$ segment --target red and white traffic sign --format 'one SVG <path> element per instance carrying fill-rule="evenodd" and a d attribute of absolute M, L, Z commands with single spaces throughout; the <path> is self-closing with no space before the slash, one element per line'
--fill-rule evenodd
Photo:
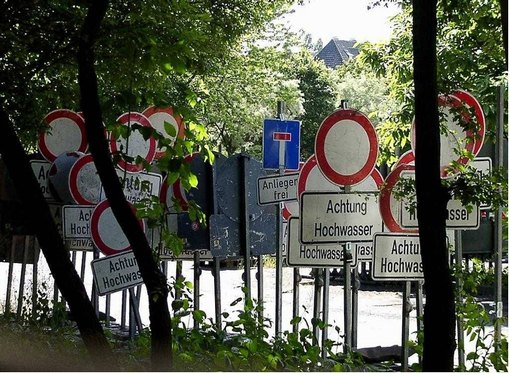
<path fill-rule="evenodd" d="M 477 130 L 475 130 L 473 147 L 472 151 L 475 156 L 477 156 L 484 142 L 485 134 L 486 130 L 486 126 L 484 113 L 480 104 L 474 96 L 468 92 L 463 90 L 459 90 L 452 93 L 452 95 L 459 99 L 463 105 L 465 105 L 469 110 L 474 109 L 475 117 L 477 125 Z"/>
<path fill-rule="evenodd" d="M 85 123 L 82 117 L 73 111 L 65 109 L 59 109 L 53 111 L 46 115 L 43 121 L 48 128 L 39 133 L 38 142 L 38 148 L 43 157 L 51 163 L 61 154 L 65 152 L 71 152 L 75 151 L 82 152 L 86 152 L 88 148 Z"/>
<path fill-rule="evenodd" d="M 407 152 L 403 153 L 400 157 L 392 167 L 391 170 L 393 170 L 398 166 L 402 164 L 409 164 L 414 165 L 415 163 L 415 156 L 413 152 L 413 150 L 408 150 Z"/>
<path fill-rule="evenodd" d="M 103 190 L 101 181 L 94 163 L 92 155 L 82 155 L 71 168 L 69 175 L 69 189 L 72 197 L 75 202 L 80 205 L 94 205 L 106 198 Z"/>
<path fill-rule="evenodd" d="M 315 153 L 317 162 L 324 175 L 333 183 L 344 186 L 356 184 L 360 182 L 370 175 L 375 166 L 378 155 L 378 142 L 375 128 L 366 116 L 358 111 L 349 109 L 340 109 L 327 117 L 319 127 L 315 140 Z"/>
<path fill-rule="evenodd" d="M 171 145 L 173 145 L 177 137 L 183 139 L 185 135 L 185 125 L 182 117 L 174 112 L 173 108 L 169 107 L 164 108 L 160 108 L 153 106 L 151 106 L 144 110 L 142 114 L 148 118 L 153 128 L 161 135 L 167 139 L 171 139 Z M 157 148 L 155 155 L 155 160 L 160 158 L 165 154 L 164 150 Z M 165 127 L 165 123 L 173 127 L 176 137 L 170 134 Z"/>
<path fill-rule="evenodd" d="M 473 153 L 475 137 L 474 133 L 471 129 L 465 130 L 464 126 L 471 121 L 471 117 L 462 103 L 459 98 L 453 95 L 440 95 L 438 98 L 438 104 L 441 117 L 445 118 L 445 123 L 440 123 L 448 128 L 444 130 L 440 129 L 440 162 L 441 178 L 451 177 L 460 171 L 451 166 L 451 162 L 457 162 L 462 165 L 466 165 L 471 159 L 464 155 L 464 150 Z M 416 135 L 416 124 L 414 119 L 411 130 L 411 143 L 412 149 L 415 155 Z"/>
<path fill-rule="evenodd" d="M 317 161 L 315 155 L 311 155 L 306 161 L 302 167 L 299 175 L 297 192 L 299 199 L 301 194 L 305 191 L 320 191 L 341 192 L 343 188 L 327 179 L 323 174 L 318 166 Z"/>
<path fill-rule="evenodd" d="M 400 232 L 415 233 L 419 231 L 415 230 L 404 229 L 399 222 L 400 210 L 401 204 L 395 197 L 392 192 L 394 187 L 399 180 L 401 172 L 405 170 L 415 170 L 415 166 L 406 164 L 401 164 L 394 169 L 387 177 L 383 186 L 380 192 L 379 203 L 380 213 L 385 226 L 392 232 Z"/>
<path fill-rule="evenodd" d="M 380 190 L 383 185 L 384 181 L 383 177 L 380 172 L 375 168 L 367 178 L 360 183 L 356 184 L 351 187 L 351 192 L 376 192 L 380 191 Z"/>
<path fill-rule="evenodd" d="M 127 238 L 123 232 L 114 215 L 108 200 L 102 200 L 95 208 L 92 213 L 90 227 L 92 240 L 94 244 L 100 251 L 106 255 L 112 255 L 130 249 L 130 244 Z M 139 222 L 141 228 L 145 231 L 145 225 L 142 219 Z M 131 208 L 135 211 L 134 207 Z"/>
<path fill-rule="evenodd" d="M 283 203 L 283 207 L 281 211 L 282 218 L 288 221 L 291 216 L 298 217 L 299 215 L 298 190 L 297 193 L 297 200 L 295 201 L 288 201 Z M 300 162 L 299 165 L 299 174 L 302 169 L 304 162 Z M 285 170 L 285 174 L 295 172 L 294 170 Z M 297 186 L 298 184 L 298 178 L 297 180 Z"/>
<path fill-rule="evenodd" d="M 132 130 L 127 139 L 123 138 L 116 139 L 113 135 L 110 139 L 110 148 L 112 153 L 115 154 L 121 152 L 134 159 L 131 161 L 127 161 L 121 158 L 118 160 L 117 164 L 121 169 L 133 172 L 139 172 L 144 169 L 144 165 L 141 163 L 136 163 L 136 158 L 139 156 L 143 158 L 146 162 L 151 163 L 154 159 L 156 151 L 156 140 L 152 137 L 145 140 L 142 134 L 136 130 Z M 151 127 L 151 124 L 147 117 L 140 113 L 133 112 L 129 112 L 121 115 L 116 121 L 125 126 L 139 125 L 147 127 Z"/>
<path fill-rule="evenodd" d="M 78 152 L 64 152 L 57 157 L 52 164 L 48 173 L 50 190 L 56 201 L 66 204 L 72 204 L 74 201 L 69 189 L 69 181 L 70 171 L 79 158 L 85 154 Z"/>

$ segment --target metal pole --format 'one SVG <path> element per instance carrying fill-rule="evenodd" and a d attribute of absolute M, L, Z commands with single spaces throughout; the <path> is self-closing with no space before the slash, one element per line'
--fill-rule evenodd
<path fill-rule="evenodd" d="M 35 320 L 37 308 L 38 290 L 38 267 L 39 251 L 40 249 L 38 244 L 35 239 L 34 237 L 34 259 L 32 277 L 32 315 Z"/>
<path fill-rule="evenodd" d="M 16 244 L 15 235 L 12 235 L 11 249 L 10 254 L 8 272 L 6 295 L 5 314 L 9 314 L 11 306 L 10 302 L 11 298 L 11 292 L 13 276 L 14 254 L 15 256 L 15 246 Z"/>
<path fill-rule="evenodd" d="M 355 349 L 357 348 L 358 334 L 358 293 L 360 286 L 360 281 L 357 267 L 354 267 L 352 271 L 352 281 L 353 279 L 352 288 L 352 348 Z"/>
<path fill-rule="evenodd" d="M 241 154 L 238 159 L 240 163 L 239 168 L 240 175 L 239 176 L 239 192 L 240 200 L 239 198 L 240 206 L 239 210 L 240 218 L 240 227 L 241 251 L 244 256 L 244 283 L 246 294 L 245 302 L 251 299 L 251 276 L 250 272 L 251 262 L 250 237 L 249 211 L 248 210 L 248 193 L 247 186 L 248 180 L 247 163 L 248 159 L 247 156 Z"/>
<path fill-rule="evenodd" d="M 214 279 L 215 309 L 215 317 L 216 327 L 220 330 L 222 325 L 221 304 L 221 295 L 220 272 L 220 258 L 216 257 L 213 260 L 213 275 Z"/>
<path fill-rule="evenodd" d="M 460 313 L 458 313 L 456 318 L 457 326 L 458 352 L 458 365 L 460 370 L 465 370 L 465 355 L 464 340 L 463 319 Z M 458 270 L 462 269 L 462 230 L 455 230 L 455 242 L 456 246 L 455 251 L 455 260 Z M 456 280 L 457 294 L 457 298 L 456 300 L 457 304 L 463 304 L 463 299 L 461 293 L 462 292 L 463 284 L 461 276 L 457 276 Z"/>
<path fill-rule="evenodd" d="M 423 323 L 424 308 L 423 299 L 423 281 L 417 281 L 416 286 L 417 287 L 416 294 L 416 301 L 417 323 L 417 329 L 418 331 L 422 331 L 424 326 Z M 419 355 L 418 360 L 420 365 L 422 365 L 422 357 L 423 356 Z"/>
<path fill-rule="evenodd" d="M 26 267 L 28 259 L 28 247 L 27 247 L 29 244 L 28 239 L 29 241 L 29 236 L 25 236 L 24 240 L 23 251 L 22 263 L 20 277 L 19 289 L 18 293 L 18 297 L 17 316 L 20 317 L 22 312 L 23 299 L 24 295 L 24 287 L 26 271 Z"/>
<path fill-rule="evenodd" d="M 404 281 L 403 299 L 402 310 L 403 315 L 402 322 L 402 340 L 401 363 L 401 371 L 408 371 L 408 359 L 409 355 L 408 351 L 409 329 L 409 318 L 412 307 L 410 301 L 411 281 Z"/>
<path fill-rule="evenodd" d="M 494 260 L 495 264 L 495 289 L 496 317 L 494 339 L 496 352 L 500 349 L 503 311 L 502 288 L 502 242 L 503 238 L 502 221 L 502 212 L 501 208 L 498 208 L 495 215 L 495 256 Z M 499 85 L 496 96 L 497 100 L 497 133 L 495 157 L 495 164 L 496 168 L 503 167 L 503 155 L 504 149 L 503 142 L 504 134 L 503 130 L 504 116 L 504 87 Z M 501 188 L 499 188 L 499 192 L 501 192 Z"/>
<path fill-rule="evenodd" d="M 122 294 L 121 313 L 121 329 L 124 330 L 126 326 L 126 322 L 127 302 L 127 290 L 122 290 Z"/>
<path fill-rule="evenodd" d="M 106 294 L 106 298 L 105 317 L 105 326 L 108 327 L 110 326 L 110 322 L 111 304 L 111 296 L 109 293 L 107 296 Z"/>
<path fill-rule="evenodd" d="M 330 273 L 328 268 L 324 268 L 323 271 L 324 286 L 323 297 L 323 318 L 324 328 L 322 331 L 322 358 L 327 358 L 326 342 L 328 338 L 328 330 L 329 308 L 329 299 Z"/>
<path fill-rule="evenodd" d="M 257 288 L 258 300 L 259 307 L 258 308 L 258 316 L 261 323 L 263 320 L 263 295 L 264 291 L 263 274 L 263 256 L 259 254 L 258 259 L 258 269 L 256 277 L 257 279 L 258 284 Z"/>
<path fill-rule="evenodd" d="M 88 252 L 84 251 L 82 253 L 81 269 L 80 276 L 82 281 L 86 280 L 85 279 L 86 260 L 87 257 L 87 253 Z"/>
<path fill-rule="evenodd" d="M 200 253 L 197 249 L 194 253 L 194 266 L 193 270 L 194 274 L 194 296 L 193 301 L 195 310 L 200 310 L 200 277 L 201 273 L 200 262 Z M 199 329 L 199 324 L 198 320 L 194 319 L 194 323 L 193 325 L 194 329 Z"/>
<path fill-rule="evenodd" d="M 351 245 L 352 244 L 348 243 L 343 246 L 343 259 L 344 281 L 344 324 L 345 332 L 344 349 L 344 353 L 350 352 L 352 345 L 352 321 L 351 317 L 352 307 L 351 280 L 351 267 L 349 259 L 351 258 Z"/>
<path fill-rule="evenodd" d="M 299 268 L 294 268 L 293 271 L 293 319 L 294 319 L 299 316 L 299 285 L 301 281 L 300 271 Z M 294 323 L 293 326 L 293 333 L 298 333 L 299 327 L 298 323 Z"/>
<path fill-rule="evenodd" d="M 313 341 L 313 345 L 318 345 L 319 338 L 320 334 L 320 331 L 318 327 L 317 322 L 320 318 L 321 308 L 320 300 L 322 295 L 321 294 L 322 285 L 323 281 L 321 277 L 320 272 L 321 272 L 319 268 L 313 268 L 312 273 L 313 271 L 314 277 L 314 294 L 313 317 L 313 337 L 314 335 Z"/>
<path fill-rule="evenodd" d="M 282 231 L 281 204 L 277 203 L 276 220 L 276 237 L 277 241 L 276 248 L 276 286 L 275 290 L 276 294 L 275 303 L 275 333 L 276 337 L 280 336 L 282 331 L 282 275 L 283 277 L 282 268 L 282 249 L 281 245 L 282 241 L 281 237 Z M 279 147 L 279 175 L 283 175 L 285 167 L 285 142 L 280 142 Z M 280 120 L 284 120 L 284 114 L 285 104 L 281 101 L 277 101 L 277 116 Z"/>
<path fill-rule="evenodd" d="M 177 260 L 176 263 L 176 275 L 175 277 L 177 281 L 181 279 L 182 277 L 182 266 L 183 264 L 181 260 Z M 176 300 L 180 300 L 182 296 L 182 291 L 178 286 L 175 291 L 175 298 Z"/>

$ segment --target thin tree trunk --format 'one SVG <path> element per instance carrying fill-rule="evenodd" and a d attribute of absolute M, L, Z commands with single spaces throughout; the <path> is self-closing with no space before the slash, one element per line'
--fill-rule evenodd
<path fill-rule="evenodd" d="M 125 198 L 121 185 L 114 168 L 105 136 L 98 94 L 97 81 L 94 65 L 93 45 L 97 37 L 101 23 L 107 10 L 108 0 L 97 0 L 92 2 L 82 28 L 78 53 L 79 75 L 79 82 L 81 97 L 81 107 L 84 113 L 90 150 L 104 189 L 115 217 L 130 243 L 139 266 L 141 274 L 148 291 L 151 335 L 151 357 L 153 370 L 171 370 L 172 357 L 171 338 L 171 322 L 167 299 L 169 290 L 166 277 L 160 270 L 152 255 L 152 251 L 142 230 L 139 225 L 137 220 Z"/>
<path fill-rule="evenodd" d="M 415 101 L 416 145 L 415 153 L 416 175 L 417 209 L 421 250 L 425 281 L 426 301 L 424 316 L 424 338 L 423 371 L 452 371 L 455 346 L 455 312 L 454 295 L 449 265 L 449 256 L 446 240 L 446 205 L 449 198 L 447 190 L 441 185 L 440 174 L 440 138 L 437 93 L 437 71 L 436 48 L 437 21 L 436 16 L 436 0 L 413 0 L 413 38 Z"/>
<path fill-rule="evenodd" d="M 76 322 L 82 338 L 95 366 L 99 369 L 114 370 L 118 369 L 113 353 L 90 301 L 85 288 L 70 259 L 68 251 L 65 247 L 55 224 L 48 206 L 42 194 L 38 183 L 33 173 L 27 156 L 15 132 L 13 123 L 9 119 L 7 113 L 0 106 L 0 124 L 2 131 L 0 138 L 0 152 L 19 197 L 23 204 L 28 226 L 35 234 L 58 288 L 67 302 L 73 317 Z"/>

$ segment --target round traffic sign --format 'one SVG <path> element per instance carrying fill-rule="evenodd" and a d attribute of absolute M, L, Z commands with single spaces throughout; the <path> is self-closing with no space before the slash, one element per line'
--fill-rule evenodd
<path fill-rule="evenodd" d="M 392 232 L 402 232 L 415 233 L 419 231 L 415 230 L 404 229 L 400 224 L 398 220 L 400 213 L 400 201 L 396 199 L 392 192 L 394 187 L 400 178 L 401 172 L 407 170 L 415 170 L 415 166 L 407 164 L 400 164 L 386 177 L 385 184 L 381 187 L 379 202 L 380 213 L 385 226 Z"/>
<path fill-rule="evenodd" d="M 452 93 L 452 95 L 459 99 L 462 104 L 466 106 L 468 110 L 473 109 L 477 124 L 477 128 L 474 132 L 474 140 L 473 147 L 472 151 L 475 156 L 477 156 L 484 142 L 486 127 L 485 118 L 484 113 L 480 104 L 474 96 L 468 92 L 463 90 L 459 90 Z"/>
<path fill-rule="evenodd" d="M 62 153 L 75 151 L 86 152 L 88 148 L 85 123 L 82 117 L 73 111 L 65 109 L 59 109 L 53 111 L 46 115 L 43 121 L 47 125 L 47 129 L 39 133 L 38 142 L 38 147 L 41 154 L 47 161 L 52 162 Z"/>
<path fill-rule="evenodd" d="M 299 216 L 299 205 L 298 200 L 294 201 L 283 202 L 283 207 L 281 210 L 281 214 L 283 218 L 284 219 L 288 221 L 292 216 L 297 217 Z M 288 170 L 290 169 L 284 171 L 285 174 L 295 174 L 295 170 Z M 304 164 L 304 162 L 299 162 L 299 173 L 302 168 Z"/>
<path fill-rule="evenodd" d="M 64 152 L 57 157 L 53 162 L 48 173 L 49 177 L 49 189 L 56 201 L 66 204 L 72 204 L 74 201 L 70 193 L 68 181 L 70 171 L 79 158 L 84 154 L 80 152 Z"/>
<path fill-rule="evenodd" d="M 384 181 L 383 177 L 378 169 L 375 168 L 369 176 L 360 183 L 356 184 L 351 187 L 351 192 L 378 192 L 383 185 Z"/>
<path fill-rule="evenodd" d="M 349 109 L 340 109 L 328 116 L 319 127 L 315 140 L 315 153 L 317 162 L 324 175 L 333 183 L 344 186 L 356 184 L 360 182 L 370 175 L 375 166 L 378 155 L 378 142 L 376 132 L 373 125 L 365 115 L 358 111 Z"/>
<path fill-rule="evenodd" d="M 306 161 L 302 167 L 299 175 L 297 188 L 298 198 L 300 201 L 300 195 L 305 191 L 322 191 L 339 192 L 343 190 L 343 188 L 327 179 L 323 174 L 318 166 L 317 160 L 315 155 L 311 155 Z"/>
<path fill-rule="evenodd" d="M 110 138 L 110 148 L 112 153 L 115 154 L 121 152 L 134 159 L 128 161 L 124 159 L 120 158 L 117 163 L 121 169 L 131 172 L 141 172 L 144 168 L 143 163 L 136 163 L 136 158 L 139 156 L 143 158 L 146 162 L 151 163 L 154 159 L 156 151 L 156 141 L 152 136 L 145 140 L 141 132 L 133 129 L 127 139 L 122 137 L 117 139 L 112 135 Z M 150 121 L 141 113 L 129 112 L 121 115 L 117 120 L 121 125 L 128 126 L 129 127 L 136 124 L 147 127 L 151 127 Z"/>
<path fill-rule="evenodd" d="M 415 162 L 415 154 L 414 156 L 413 150 L 408 150 L 407 152 L 403 153 L 393 166 L 392 166 L 391 170 L 393 170 L 398 166 L 402 164 L 412 164 L 412 166 Z"/>
<path fill-rule="evenodd" d="M 69 188 L 72 197 L 75 202 L 80 205 L 94 205 L 106 198 L 92 155 L 88 154 L 80 157 L 72 167 L 70 171 L 68 180 Z"/>
<path fill-rule="evenodd" d="M 91 237 L 94 244 L 104 255 L 112 255 L 131 248 L 129 241 L 122 230 L 115 217 L 111 208 L 108 200 L 103 200 L 93 210 L 90 223 L 91 233 Z M 145 231 L 145 225 L 142 219 L 138 222 L 143 231 Z M 135 211 L 134 207 L 131 206 L 134 213 Z"/>
<path fill-rule="evenodd" d="M 441 121 L 440 136 L 440 173 L 442 178 L 453 176 L 459 172 L 459 170 L 451 166 L 451 162 L 457 162 L 462 165 L 466 165 L 470 161 L 469 157 L 465 156 L 463 150 L 473 152 L 474 142 L 475 137 L 472 130 L 465 130 L 464 126 L 470 122 L 470 116 L 458 97 L 450 95 L 439 95 L 438 100 L 439 110 L 444 121 Z M 414 155 L 416 150 L 416 124 L 414 118 L 411 129 L 411 144 Z"/>
<path fill-rule="evenodd" d="M 185 126 L 182 117 L 174 112 L 173 108 L 169 107 L 165 108 L 160 108 L 153 106 L 151 106 L 144 110 L 142 114 L 148 118 L 153 128 L 161 135 L 167 139 L 171 139 L 171 144 L 175 143 L 175 137 L 184 138 L 185 134 Z M 176 136 L 173 136 L 169 134 L 165 127 L 165 123 L 167 123 L 173 127 Z M 157 148 L 155 155 L 155 159 L 158 159 L 163 156 L 165 152 L 161 148 Z"/>

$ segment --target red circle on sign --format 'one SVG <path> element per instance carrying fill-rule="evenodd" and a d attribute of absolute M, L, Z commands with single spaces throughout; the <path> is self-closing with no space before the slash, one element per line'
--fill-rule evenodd
<path fill-rule="evenodd" d="M 408 150 L 407 152 L 403 153 L 400 157 L 392 167 L 393 170 L 398 166 L 402 164 L 413 164 L 415 161 L 415 156 L 413 152 L 413 150 Z"/>
<path fill-rule="evenodd" d="M 139 147 L 138 143 L 144 145 L 139 148 L 132 149 L 127 149 L 128 155 L 134 158 L 140 156 L 145 159 L 150 164 L 154 159 L 156 151 L 156 141 L 152 136 L 147 140 L 137 138 L 137 140 L 142 140 L 130 145 Z M 146 127 L 151 127 L 150 121 L 141 113 L 129 112 L 121 115 L 116 121 L 119 122 L 123 125 L 127 125 L 136 123 Z M 135 158 L 132 162 L 128 162 L 121 158 L 116 164 L 122 169 L 131 172 L 139 172 L 144 169 L 144 165 L 135 163 Z M 118 140 L 112 134 L 110 137 L 110 147 L 112 153 L 117 153 L 120 151 L 118 141 L 129 141 L 129 139 Z M 142 135 L 137 131 L 130 132 L 132 137 L 135 132 L 138 137 Z"/>
<path fill-rule="evenodd" d="M 88 154 L 79 158 L 70 170 L 68 182 L 71 195 L 75 202 L 80 205 L 95 205 L 101 200 L 102 188 L 101 181 L 96 170 L 92 155 Z M 95 179 L 90 178 L 93 184 L 97 183 L 97 185 L 92 185 L 92 187 L 97 187 L 99 196 L 93 197 L 89 186 L 85 186 L 86 190 L 82 190 L 82 186 L 80 184 L 81 174 L 87 167 L 91 167 L 95 172 Z M 87 197 L 84 192 L 88 193 Z"/>
<path fill-rule="evenodd" d="M 71 152 L 75 151 L 82 152 L 86 152 L 88 148 L 85 123 L 82 117 L 73 111 L 65 109 L 59 109 L 53 111 L 46 115 L 43 121 L 50 128 L 50 132 L 44 131 L 40 132 L 38 138 L 38 147 L 41 154 L 47 161 L 52 162 L 61 154 L 65 152 Z M 79 138 L 74 138 L 73 131 L 78 133 Z M 51 140 L 55 137 L 54 141 Z"/>
<path fill-rule="evenodd" d="M 449 136 L 440 135 L 441 150 L 440 159 L 440 172 L 441 178 L 445 178 L 450 177 L 458 173 L 459 169 L 452 169 L 449 162 L 456 161 L 462 165 L 466 165 L 470 160 L 468 157 L 460 155 L 460 156 L 445 153 L 446 150 L 450 153 L 456 153 L 451 148 L 449 139 L 456 140 L 456 145 L 461 145 L 459 141 L 465 141 L 463 149 L 473 153 L 474 143 L 475 136 L 471 130 L 465 131 L 462 130 L 463 134 L 459 140 L 453 134 L 449 134 Z M 438 98 L 438 104 L 439 108 L 450 108 L 460 110 L 464 107 L 458 97 L 451 95 L 440 95 Z M 416 139 L 416 127 L 415 118 L 413 119 L 411 130 L 411 143 L 412 149 L 415 155 Z M 470 122 L 470 116 L 466 111 L 461 113 L 461 115 L 465 121 Z M 449 130 L 451 125 L 456 125 L 455 121 L 448 120 Z"/>
<path fill-rule="evenodd" d="M 299 205 L 298 200 L 296 201 L 283 202 L 283 207 L 281 211 L 281 214 L 284 220 L 289 220 L 290 217 L 294 216 L 298 216 L 299 212 Z M 284 174 L 296 174 L 295 170 L 285 170 Z M 302 168 L 304 164 L 304 162 L 299 162 L 299 173 Z"/>
<path fill-rule="evenodd" d="M 360 183 L 364 179 L 370 175 L 375 166 L 378 155 L 378 142 L 376 132 L 373 125 L 366 116 L 358 111 L 347 109 L 340 109 L 330 115 L 323 121 L 318 130 L 315 140 L 315 153 L 317 162 L 323 174 L 333 183 L 344 186 Z M 337 140 L 341 140 L 343 144 L 331 144 L 331 146 L 337 154 L 335 158 L 327 153 L 327 140 L 337 128 L 344 132 L 337 136 Z M 355 164 L 354 159 L 355 157 L 359 158 L 359 152 L 364 152 L 365 159 L 361 159 L 359 164 Z M 367 138 L 365 149 L 360 142 Z M 345 163 L 340 165 L 333 164 L 338 161 Z M 341 170 L 345 166 L 350 170 Z M 360 129 L 360 137 L 356 130 Z M 347 137 L 352 135 L 352 139 Z M 349 146 L 348 150 L 345 146 Z M 355 123 L 354 127 L 351 126 Z"/>
<path fill-rule="evenodd" d="M 480 104 L 474 96 L 468 92 L 463 90 L 459 90 L 452 93 L 452 95 L 459 99 L 460 101 L 468 107 L 474 109 L 475 116 L 479 127 L 475 136 L 474 135 L 474 140 L 472 152 L 475 156 L 477 156 L 484 142 L 485 136 L 486 126 L 484 113 Z"/>
<path fill-rule="evenodd" d="M 369 176 L 361 182 L 352 186 L 351 188 L 351 192 L 376 192 L 380 190 L 383 185 L 384 181 L 383 177 L 378 169 L 375 168 Z"/>
<path fill-rule="evenodd" d="M 154 106 L 151 106 L 144 110 L 142 114 L 146 116 L 150 121 L 152 126 L 158 133 L 166 138 L 174 140 L 174 137 L 170 136 L 166 131 L 164 127 L 164 123 L 165 121 L 171 124 L 176 128 L 177 138 L 183 139 L 185 136 L 185 125 L 181 116 L 175 113 L 172 107 L 163 108 L 159 108 Z M 166 152 L 156 148 L 155 159 L 161 158 Z"/>
<path fill-rule="evenodd" d="M 398 232 L 417 233 L 419 230 L 411 230 L 402 228 L 398 221 L 396 219 L 394 215 L 393 211 L 391 207 L 391 199 L 392 191 L 394 187 L 400 178 L 401 172 L 407 170 L 415 170 L 415 166 L 406 164 L 401 164 L 394 169 L 387 177 L 385 181 L 385 185 L 381 189 L 379 202 L 380 212 L 383 221 L 386 227 L 392 232 Z"/>
<path fill-rule="evenodd" d="M 130 249 L 131 247 L 114 216 L 112 211 L 108 200 L 103 200 L 95 207 L 92 213 L 90 223 L 91 237 L 94 244 L 104 255 L 112 255 Z M 110 226 L 107 231 L 117 240 L 120 238 L 120 247 L 116 246 L 113 246 L 111 240 L 108 240 L 101 228 L 103 228 L 104 221 L 102 220 L 107 213 L 113 216 L 114 221 L 113 228 Z M 139 224 L 142 230 L 145 231 L 145 225 L 143 220 L 139 220 Z M 133 213 L 136 213 L 136 209 L 130 204 Z M 119 237 L 120 233 L 123 237 Z"/>

